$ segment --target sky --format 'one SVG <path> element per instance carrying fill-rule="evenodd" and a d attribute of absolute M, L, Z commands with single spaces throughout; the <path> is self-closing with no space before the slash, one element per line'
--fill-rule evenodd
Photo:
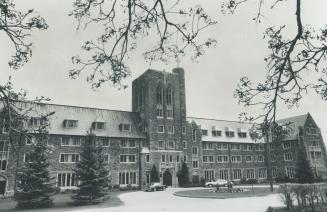
<path fill-rule="evenodd" d="M 109 85 L 104 85 L 96 91 L 92 90 L 90 86 L 83 77 L 73 80 L 68 77 L 68 71 L 72 68 L 71 57 L 81 52 L 81 45 L 84 41 L 94 38 L 101 29 L 94 27 L 88 30 L 77 30 L 77 21 L 68 15 L 72 8 L 72 0 L 15 0 L 17 8 L 24 10 L 32 8 L 45 18 L 49 26 L 48 31 L 32 32 L 33 50 L 33 56 L 29 62 L 19 70 L 13 71 L 8 66 L 8 62 L 14 51 L 8 39 L 0 32 L 0 83 L 6 82 L 10 74 L 15 87 L 27 90 L 30 97 L 43 96 L 51 98 L 53 103 L 131 111 L 131 82 L 149 68 L 160 70 L 164 70 L 168 72 L 177 65 L 174 61 L 168 64 L 158 62 L 149 64 L 143 58 L 142 53 L 150 43 L 145 40 L 139 41 L 137 50 L 130 56 L 128 64 L 132 72 L 131 76 L 123 82 L 130 86 L 124 90 L 119 90 Z M 295 27 L 294 16 L 294 1 L 283 1 L 273 10 L 265 8 L 265 16 L 260 24 L 256 23 L 252 20 L 257 8 L 254 1 L 240 7 L 234 15 L 223 15 L 220 10 L 221 0 L 190 0 L 182 2 L 186 7 L 201 5 L 218 23 L 205 32 L 205 36 L 212 37 L 217 40 L 217 47 L 209 49 L 197 62 L 192 62 L 188 56 L 181 58 L 180 66 L 184 68 L 186 76 L 186 90 L 187 116 L 231 120 L 238 120 L 238 116 L 244 109 L 232 95 L 241 76 L 247 76 L 253 80 L 262 80 L 266 75 L 264 58 L 268 53 L 266 40 L 263 40 L 263 33 L 267 26 L 286 24 L 289 28 Z M 279 119 L 296 115 L 300 115 L 310 112 L 323 134 L 325 142 L 327 143 L 327 103 L 321 100 L 319 96 L 313 94 L 306 97 L 301 101 L 300 107 L 289 109 L 281 105 L 277 115 Z M 316 1 L 302 0 L 303 25 L 309 24 L 317 28 L 322 27 L 326 24 L 327 16 L 325 9 L 327 5 L 327 0 L 314 0 Z"/>

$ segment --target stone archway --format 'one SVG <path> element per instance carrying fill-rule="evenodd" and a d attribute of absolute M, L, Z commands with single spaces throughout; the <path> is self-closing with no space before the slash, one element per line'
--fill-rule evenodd
<path fill-rule="evenodd" d="M 6 191 L 6 188 L 7 180 L 4 176 L 0 175 L 0 195 L 4 195 Z"/>
<path fill-rule="evenodd" d="M 168 169 L 163 173 L 163 184 L 167 186 L 172 186 L 172 175 Z"/>

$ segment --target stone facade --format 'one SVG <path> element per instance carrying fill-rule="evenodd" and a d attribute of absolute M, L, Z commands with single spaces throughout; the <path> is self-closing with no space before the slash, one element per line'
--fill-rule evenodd
<path fill-rule="evenodd" d="M 56 112 L 50 118 L 50 137 L 48 142 L 53 148 L 50 157 L 51 164 L 50 171 L 58 186 L 64 189 L 76 189 L 76 182 L 73 170 L 76 162 L 79 158 L 80 146 L 88 132 L 95 134 L 103 146 L 110 171 L 110 177 L 113 185 L 125 186 L 129 184 L 142 187 L 150 182 L 150 170 L 154 164 L 160 174 L 160 181 L 165 184 L 178 187 L 177 175 L 183 162 L 187 163 L 189 170 L 190 181 L 196 185 L 203 179 L 207 181 L 218 179 L 228 179 L 236 181 L 254 178 L 260 181 L 265 181 L 267 177 L 267 159 L 264 149 L 268 150 L 270 154 L 273 178 L 294 178 L 298 148 L 305 148 L 308 157 L 317 176 L 326 177 L 326 150 L 319 128 L 309 114 L 282 120 L 281 123 L 292 122 L 292 132 L 288 137 L 265 144 L 265 141 L 253 141 L 249 134 L 252 124 L 230 121 L 186 117 L 185 84 L 184 70 L 176 67 L 171 73 L 153 70 L 148 70 L 132 82 L 132 112 L 49 104 L 35 105 L 25 102 L 18 103 L 24 108 L 33 108 L 30 117 L 36 117 L 51 112 Z M 32 146 L 28 142 L 20 151 L 18 159 L 9 146 L 8 135 L 3 129 L 0 134 L 0 194 L 12 194 L 16 167 L 22 167 Z M 26 123 L 26 127 L 34 127 L 27 123 Z"/>

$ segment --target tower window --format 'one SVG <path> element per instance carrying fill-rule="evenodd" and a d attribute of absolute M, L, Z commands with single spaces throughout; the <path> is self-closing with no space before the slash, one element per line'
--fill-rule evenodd
<path fill-rule="evenodd" d="M 171 88 L 169 87 L 168 86 L 166 93 L 166 104 L 169 106 L 171 106 L 173 101 L 172 96 L 173 96 L 172 93 L 173 92 Z"/>
<path fill-rule="evenodd" d="M 163 100 L 162 87 L 160 86 L 157 87 L 156 95 L 157 103 L 158 105 L 162 105 L 163 104 Z"/>

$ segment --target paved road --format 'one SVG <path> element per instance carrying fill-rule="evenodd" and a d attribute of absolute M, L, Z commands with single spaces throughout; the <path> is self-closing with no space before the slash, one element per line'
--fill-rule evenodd
<path fill-rule="evenodd" d="M 159 212 L 163 211 L 172 212 L 235 212 L 265 212 L 268 206 L 281 206 L 281 203 L 277 194 L 274 194 L 263 197 L 240 198 L 226 199 L 214 199 L 192 198 L 178 197 L 173 195 L 173 193 L 185 189 L 177 188 L 169 188 L 165 191 L 151 192 L 142 192 L 142 191 L 127 193 L 120 195 L 119 197 L 124 203 L 124 205 L 116 207 L 82 210 L 80 211 L 87 212 L 93 211 L 98 212 L 103 212 L 107 211 L 114 212 Z"/>

